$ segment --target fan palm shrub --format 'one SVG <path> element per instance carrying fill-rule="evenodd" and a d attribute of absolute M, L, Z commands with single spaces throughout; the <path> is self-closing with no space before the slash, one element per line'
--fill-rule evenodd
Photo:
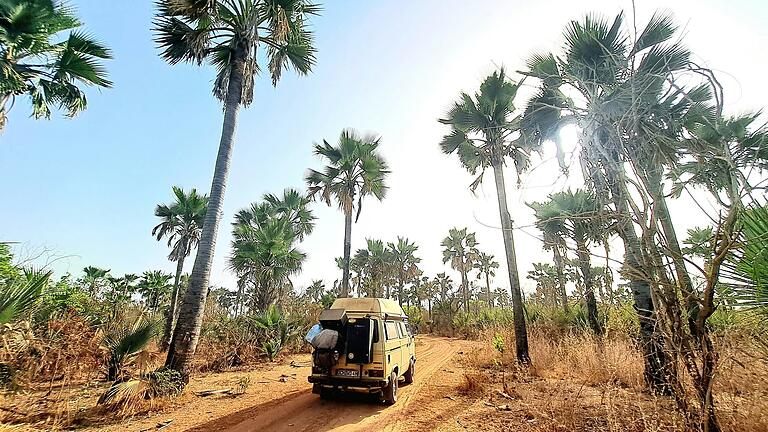
<path fill-rule="evenodd" d="M 20 318 L 26 314 L 30 313 L 45 293 L 52 271 L 29 271 L 11 280 L 3 282 L 0 286 L 0 326 L 10 323 Z"/>
<path fill-rule="evenodd" d="M 120 377 L 127 362 L 133 359 L 138 354 L 145 349 L 157 333 L 157 327 L 156 323 L 146 320 L 141 317 L 129 326 L 124 325 L 113 328 L 107 331 L 103 339 L 102 344 L 106 347 L 109 357 L 107 361 L 107 372 L 106 377 L 108 381 L 115 381 Z"/>

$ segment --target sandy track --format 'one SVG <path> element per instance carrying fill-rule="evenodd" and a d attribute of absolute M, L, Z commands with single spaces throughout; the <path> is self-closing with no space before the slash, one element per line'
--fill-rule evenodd
<path fill-rule="evenodd" d="M 445 338 L 427 337 L 419 337 L 421 343 L 417 345 L 417 365 L 415 381 L 409 385 L 403 385 L 400 389 L 399 400 L 395 405 L 387 407 L 379 403 L 373 398 L 361 398 L 357 396 L 343 396 L 331 401 L 323 400 L 311 393 L 310 383 L 305 390 L 295 391 L 281 397 L 239 411 L 197 426 L 189 431 L 224 431 L 235 432 L 258 431 L 352 431 L 360 429 L 375 430 L 397 430 L 404 420 L 413 414 L 414 409 L 409 409 L 423 388 L 438 380 L 441 370 L 460 348 L 460 344 Z"/>

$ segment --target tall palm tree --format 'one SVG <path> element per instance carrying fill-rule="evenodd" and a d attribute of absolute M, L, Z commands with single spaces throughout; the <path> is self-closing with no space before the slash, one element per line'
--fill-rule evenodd
<path fill-rule="evenodd" d="M 414 255 L 418 248 L 418 246 L 406 238 L 398 236 L 397 243 L 388 243 L 388 247 L 390 252 L 398 290 L 398 301 L 401 307 L 403 303 L 403 288 L 405 283 L 418 275 L 419 271 L 417 264 L 422 260 Z"/>
<path fill-rule="evenodd" d="M 623 28 L 623 13 L 619 13 L 611 23 L 599 16 L 589 15 L 579 22 L 571 21 L 564 31 L 564 54 L 536 54 L 529 60 L 527 74 L 540 80 L 539 92 L 529 102 L 521 122 L 523 139 L 536 145 L 545 140 L 557 141 L 559 129 L 565 124 L 574 123 L 580 125 L 582 137 L 581 161 L 585 179 L 610 210 L 619 216 L 615 227 L 625 246 L 625 267 L 640 322 L 640 334 L 645 355 L 645 379 L 654 389 L 669 392 L 667 371 L 669 362 L 659 337 L 655 337 L 656 317 L 651 294 L 651 282 L 659 276 L 633 226 L 633 221 L 643 219 L 634 212 L 625 162 L 632 161 L 636 167 L 647 167 L 646 162 L 637 158 L 642 141 L 647 141 L 646 128 L 655 129 L 666 122 L 658 114 L 659 101 L 674 105 L 683 99 L 683 111 L 690 101 L 697 102 L 702 97 L 702 91 L 685 91 L 681 85 L 668 91 L 666 84 L 690 65 L 688 51 L 676 42 L 669 43 L 676 31 L 673 20 L 666 14 L 655 14 L 633 42 Z M 661 161 L 658 153 L 644 153 L 658 165 Z M 670 148 L 669 141 L 655 143 Z"/>
<path fill-rule="evenodd" d="M 499 263 L 495 261 L 495 259 L 493 255 L 480 252 L 477 261 L 475 262 L 474 267 L 478 272 L 477 279 L 480 279 L 484 277 L 486 286 L 485 299 L 489 306 L 491 306 L 491 299 L 490 278 L 495 277 L 495 269 L 499 269 Z"/>
<path fill-rule="evenodd" d="M 519 129 L 519 117 L 513 117 L 515 109 L 514 100 L 520 85 L 509 80 L 503 68 L 487 77 L 474 97 L 462 92 L 459 99 L 440 122 L 451 126 L 451 132 L 445 136 L 440 144 L 442 151 L 447 154 L 457 153 L 462 165 L 473 175 L 480 173 L 471 186 L 472 191 L 482 182 L 484 172 L 489 166 L 493 169 L 507 263 L 514 314 L 517 360 L 525 365 L 530 362 L 522 296 L 514 242 L 512 220 L 508 210 L 504 170 L 507 157 L 513 161 L 518 177 L 527 168 L 531 151 L 536 150 L 529 140 L 516 140 L 512 138 Z"/>
<path fill-rule="evenodd" d="M 179 187 L 173 186 L 172 190 L 175 200 L 170 204 L 158 204 L 155 209 L 155 216 L 161 219 L 160 223 L 153 228 L 151 233 L 158 241 L 167 237 L 167 245 L 172 249 L 167 259 L 177 263 L 169 309 L 164 328 L 164 332 L 161 341 L 161 349 L 167 349 L 177 318 L 177 314 L 180 277 L 183 271 L 184 262 L 191 252 L 199 243 L 208 202 L 207 196 L 198 194 L 194 188 L 187 193 Z"/>
<path fill-rule="evenodd" d="M 461 292 L 463 300 L 463 307 L 465 312 L 469 312 L 469 287 L 468 274 L 474 266 L 478 258 L 480 253 L 477 248 L 478 243 L 476 239 L 475 233 L 468 233 L 466 228 L 463 229 L 453 228 L 449 230 L 449 235 L 441 242 L 443 257 L 443 263 L 450 263 L 451 267 L 459 272 L 461 276 Z"/>
<path fill-rule="evenodd" d="M 349 294 L 352 213 L 356 210 L 355 222 L 360 218 L 363 198 L 369 194 L 380 200 L 384 198 L 388 189 L 385 183 L 385 179 L 389 172 L 385 161 L 378 151 L 380 137 L 369 135 L 363 136 L 353 129 L 346 129 L 341 132 L 338 145 L 333 146 L 323 139 L 323 144 L 315 144 L 314 149 L 315 154 L 326 160 L 329 164 L 321 171 L 310 169 L 305 177 L 312 197 L 318 196 L 330 206 L 334 198 L 345 216 L 344 250 L 343 257 L 343 275 L 341 289 L 341 296 L 346 298 Z"/>
<path fill-rule="evenodd" d="M 75 30 L 84 25 L 75 15 L 72 7 L 63 2 L 52 0 L 5 0 L 0 3 L 0 132 L 6 124 L 8 111 L 12 108 L 17 96 L 25 95 L 30 98 L 34 118 L 50 118 L 52 108 L 64 109 L 69 117 L 73 117 L 86 108 L 87 100 L 79 85 L 92 85 L 105 88 L 111 87 L 112 82 L 108 80 L 102 61 L 111 58 L 111 51 L 81 30 Z"/>
<path fill-rule="evenodd" d="M 212 94 L 224 103 L 224 117 L 218 153 L 209 198 L 209 210 L 206 215 L 189 285 L 179 312 L 179 319 L 166 360 L 166 366 L 181 372 L 184 381 L 188 381 L 188 369 L 197 346 L 207 294 L 215 244 L 232 154 L 235 130 L 240 106 L 248 106 L 252 102 L 255 77 L 260 70 L 258 58 L 267 58 L 267 68 L 274 86 L 281 78 L 283 69 L 293 67 L 301 76 L 309 73 L 316 59 L 311 33 L 307 28 L 307 17 L 318 14 L 320 7 L 305 0 L 209 0 L 203 1 L 181 0 L 159 0 L 154 30 L 162 57 L 172 65 L 182 62 L 208 63 L 218 69 Z M 265 57 L 258 56 L 259 47 L 265 50 Z"/>

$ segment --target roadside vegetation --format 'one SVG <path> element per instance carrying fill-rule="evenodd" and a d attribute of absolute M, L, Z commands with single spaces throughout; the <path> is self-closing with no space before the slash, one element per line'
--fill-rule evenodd
<path fill-rule="evenodd" d="M 263 71 L 275 86 L 288 68 L 302 75 L 310 73 L 316 59 L 309 23 L 321 7 L 303 0 L 159 1 L 153 26 L 160 56 L 169 63 L 212 64 L 217 70 L 212 94 L 223 103 L 223 126 L 209 194 L 174 186 L 167 202 L 153 208 L 158 224 L 146 232 L 167 247 L 174 274 L 151 268 L 135 274 L 114 274 L 110 269 L 88 266 L 76 274 L 57 275 L 14 257 L 11 245 L 0 242 L 0 385 L 3 391 L 0 421 L 44 429 L 100 424 L 162 408 L 183 393 L 195 373 L 248 370 L 309 349 L 301 337 L 336 297 L 389 297 L 400 302 L 417 332 L 468 339 L 478 348 L 462 355 L 461 397 L 490 400 L 499 419 L 540 420 L 532 430 L 766 430 L 768 367 L 768 211 L 765 198 L 768 132 L 759 115 L 724 113 L 724 93 L 715 73 L 695 63 L 673 17 L 659 12 L 632 33 L 624 15 L 579 17 L 564 29 L 559 52 L 532 54 L 518 74 L 499 67 L 473 89 L 448 89 L 449 112 L 434 114 L 445 127 L 445 138 L 434 144 L 468 171 L 468 189 L 480 187 L 487 169 L 493 172 L 499 211 L 498 243 L 504 245 L 505 255 L 497 258 L 475 236 L 480 227 L 447 227 L 441 245 L 443 272 L 427 274 L 419 247 L 406 234 L 384 239 L 372 231 L 363 245 L 352 245 L 351 230 L 368 198 L 385 202 L 390 173 L 382 137 L 344 129 L 337 141 L 305 146 L 320 159 L 305 175 L 306 188 L 289 188 L 259 197 L 227 221 L 222 211 L 239 110 L 253 103 L 253 86 Z M 81 26 L 73 12 L 58 2 L 39 0 L 0 1 L 0 130 L 15 97 L 30 95 L 35 117 L 50 117 L 50 107 L 62 108 L 72 117 L 86 106 L 77 84 L 111 85 L 100 62 L 111 57 L 108 49 L 74 31 L 64 44 L 51 44 L 52 35 Z M 520 274 L 514 236 L 519 228 L 507 205 L 505 174 L 523 178 L 544 146 L 557 145 L 563 176 L 583 172 L 584 184 L 576 190 L 554 190 L 529 205 L 536 215 L 532 225 L 552 261 L 536 263 L 528 274 Z M 333 270 L 304 287 L 294 283 L 310 253 L 301 246 L 318 222 L 312 207 L 336 204 L 345 216 L 344 242 Z M 668 203 L 679 198 L 716 202 L 709 226 L 678 233 Z M 223 226 L 232 231 L 226 262 L 238 281 L 235 287 L 211 287 L 210 274 L 218 230 Z M 578 167 L 566 162 L 558 134 L 566 126 L 579 130 Z M 538 391 L 575 393 L 570 402 L 549 403 L 530 395 Z M 42 71 L 22 65 L 30 55 L 50 63 Z M 528 100 L 517 96 L 522 81 L 537 88 Z M 244 379 L 232 396 L 248 391 Z M 527 279 L 535 290 L 523 290 L 520 279 Z"/>

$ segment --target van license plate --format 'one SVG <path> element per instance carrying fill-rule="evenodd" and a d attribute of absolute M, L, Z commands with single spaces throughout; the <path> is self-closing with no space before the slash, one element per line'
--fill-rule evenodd
<path fill-rule="evenodd" d="M 358 370 L 344 369 L 339 369 L 336 371 L 336 375 L 339 376 L 353 377 L 357 377 L 359 376 L 359 372 Z"/>

